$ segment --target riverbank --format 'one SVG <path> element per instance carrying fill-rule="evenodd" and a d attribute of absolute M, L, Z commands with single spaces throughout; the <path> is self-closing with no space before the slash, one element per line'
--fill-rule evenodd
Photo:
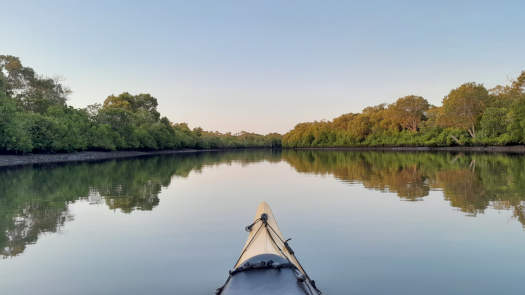
<path fill-rule="evenodd" d="M 147 151 L 91 151 L 67 153 L 51 154 L 35 154 L 13 155 L 0 155 L 0 167 L 17 166 L 24 165 L 39 164 L 56 163 L 71 162 L 92 161 L 136 157 L 158 155 L 186 153 L 193 153 L 207 151 L 215 151 L 210 149 L 206 150 L 188 149 L 182 150 Z"/>
<path fill-rule="evenodd" d="M 525 154 L 525 145 L 516 145 L 514 146 L 463 146 L 441 147 L 316 147 L 294 148 L 292 149 L 301 150 L 342 150 L 351 151 L 387 151 L 410 152 L 431 152 L 435 151 L 456 152 L 471 152 L 494 153 L 514 153 Z"/>

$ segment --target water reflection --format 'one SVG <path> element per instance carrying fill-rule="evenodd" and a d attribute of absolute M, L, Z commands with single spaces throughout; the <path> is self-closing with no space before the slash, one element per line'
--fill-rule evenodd
<path fill-rule="evenodd" d="M 127 213 L 137 210 L 151 210 L 159 205 L 159 194 L 163 188 L 169 186 L 174 176 L 187 177 L 191 171 L 200 172 L 204 166 L 235 163 L 248 164 L 262 161 L 275 162 L 285 161 L 300 173 L 332 175 L 341 181 L 361 184 L 367 188 L 380 191 L 396 193 L 401 200 L 414 201 L 424 200 L 431 190 L 441 190 L 446 200 L 454 207 L 469 215 L 475 216 L 490 207 L 502 210 L 511 210 L 518 221 L 525 225 L 525 157 L 508 155 L 432 153 L 354 152 L 330 151 L 286 151 L 256 150 L 252 151 L 223 152 L 176 155 L 101 162 L 38 166 L 6 169 L 0 170 L 0 255 L 4 257 L 16 256 L 25 250 L 26 245 L 35 243 L 41 233 L 60 231 L 64 224 L 74 218 L 68 210 L 68 205 L 78 200 L 83 200 Z"/>
<path fill-rule="evenodd" d="M 4 257 L 15 256 L 23 252 L 27 244 L 35 243 L 42 232 L 58 232 L 67 220 L 74 218 L 68 211 L 68 204 L 81 199 L 94 204 L 105 204 L 110 209 L 130 213 L 135 210 L 151 210 L 159 204 L 158 196 L 163 187 L 169 186 L 173 176 L 187 177 L 191 171 L 200 171 L 204 166 L 236 162 L 245 164 L 261 161 L 280 161 L 280 154 L 262 150 L 260 151 L 246 151 L 222 153 L 204 153 L 118 160 L 95 163 L 48 165 L 0 170 L 0 255 Z"/>
<path fill-rule="evenodd" d="M 515 216 L 525 227 L 525 157 L 516 155 L 490 154 L 415 153 L 373 152 L 304 151 L 283 151 L 283 158 L 299 172 L 322 174 L 331 174 L 340 180 L 352 183 L 361 183 L 367 188 L 396 193 L 402 199 L 410 201 L 422 200 L 428 195 L 430 190 L 442 190 L 445 199 L 449 201 L 450 205 L 472 216 L 482 213 L 489 207 L 513 210 Z"/>

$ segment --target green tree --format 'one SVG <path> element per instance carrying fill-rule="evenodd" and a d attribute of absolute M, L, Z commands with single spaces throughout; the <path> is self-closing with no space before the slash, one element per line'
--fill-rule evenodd
<path fill-rule="evenodd" d="M 454 127 L 466 130 L 472 138 L 476 138 L 476 126 L 480 118 L 488 100 L 488 92 L 482 84 L 470 83 L 466 83 L 453 90 L 443 99 L 442 114 L 440 121 L 440 125 L 448 127 Z"/>
<path fill-rule="evenodd" d="M 33 147 L 30 135 L 27 129 L 29 125 L 25 116 L 17 111 L 17 106 L 14 100 L 5 96 L 5 93 L 4 96 L 0 98 L 0 151 L 19 152 L 27 152 L 32 151 Z"/>
<path fill-rule="evenodd" d="M 508 127 L 509 135 L 512 139 L 512 141 L 519 143 L 525 143 L 525 98 L 518 100 L 513 104 L 512 110 L 509 115 L 510 117 L 510 124 Z"/>
<path fill-rule="evenodd" d="M 488 107 L 484 112 L 481 118 L 480 122 L 480 126 L 482 131 L 485 136 L 490 137 L 496 137 L 506 132 L 508 124 L 507 119 L 507 108 L 502 108 Z"/>
<path fill-rule="evenodd" d="M 6 98 L 8 97 L 7 92 L 7 79 L 4 74 L 2 70 L 0 70 L 0 99 Z"/>
<path fill-rule="evenodd" d="M 390 108 L 392 112 L 393 119 L 400 124 L 402 128 L 408 130 L 416 132 L 420 127 L 422 122 L 425 118 L 425 115 L 428 110 L 430 106 L 427 100 L 420 96 L 409 95 L 398 99 Z"/>
<path fill-rule="evenodd" d="M 131 149 L 140 147 L 140 143 L 136 136 L 137 134 L 133 131 L 137 128 L 136 123 L 136 116 L 131 112 L 123 108 L 110 107 L 102 109 L 97 115 L 97 124 L 104 124 L 108 126 L 115 132 L 118 134 L 118 137 L 114 137 L 119 141 L 115 142 L 115 146 L 119 149 Z"/>
<path fill-rule="evenodd" d="M 136 113 L 142 111 L 152 115 L 154 120 L 158 120 L 160 118 L 160 114 L 157 110 L 158 103 L 156 98 L 155 98 L 149 94 L 144 94 L 132 95 L 127 92 L 125 92 L 117 96 L 112 95 L 107 97 L 103 105 L 104 108 L 117 108 L 124 109 L 131 112 Z"/>
<path fill-rule="evenodd" d="M 1 79 L 5 85 L 2 86 L 7 95 L 17 99 L 26 110 L 40 113 L 44 113 L 50 106 L 57 105 L 64 106 L 68 96 L 71 92 L 69 89 L 61 84 L 58 79 L 43 78 L 36 74 L 32 68 L 23 66 L 18 57 L 7 55 L 0 55 L 0 72 L 3 72 L 4 77 Z"/>
<path fill-rule="evenodd" d="M 525 71 L 522 71 L 520 75 L 513 81 L 510 87 L 510 92 L 514 94 L 516 96 L 523 97 L 523 96 L 525 93 Z"/>

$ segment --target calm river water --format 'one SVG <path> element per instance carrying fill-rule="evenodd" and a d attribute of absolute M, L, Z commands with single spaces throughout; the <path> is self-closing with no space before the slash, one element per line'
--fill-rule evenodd
<path fill-rule="evenodd" d="M 325 294 L 524 294 L 525 275 L 525 156 L 478 154 L 260 150 L 176 155 L 100 162 L 34 166 L 0 170 L 0 294 L 46 294 L 212 294 L 225 280 L 247 237 L 244 227 L 251 222 L 259 201 L 267 201 L 272 208 L 284 235 L 293 238 L 291 243 L 303 265 Z"/>

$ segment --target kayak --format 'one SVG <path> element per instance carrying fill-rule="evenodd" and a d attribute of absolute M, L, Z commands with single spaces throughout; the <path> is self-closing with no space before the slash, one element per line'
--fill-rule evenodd
<path fill-rule="evenodd" d="M 224 285 L 217 289 L 216 295 L 237 295 L 242 294 L 259 295 L 268 294 L 309 295 L 321 294 L 315 283 L 308 275 L 298 260 L 289 244 L 289 239 L 285 240 L 267 203 L 263 202 L 258 206 L 254 220 L 246 229 L 249 233 L 248 238 Z"/>

